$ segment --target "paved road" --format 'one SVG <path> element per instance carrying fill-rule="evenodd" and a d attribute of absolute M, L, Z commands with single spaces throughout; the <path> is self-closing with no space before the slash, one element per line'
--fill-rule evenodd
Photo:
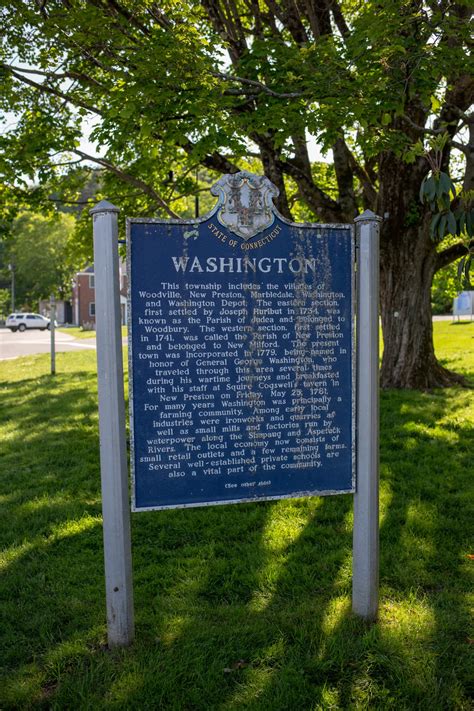
<path fill-rule="evenodd" d="M 7 329 L 0 329 L 0 361 L 28 355 L 50 352 L 50 331 L 42 332 L 38 330 L 28 330 L 22 333 L 18 332 L 14 333 Z M 77 351 L 85 349 L 90 349 L 94 350 L 96 346 L 95 338 L 87 339 L 75 339 L 70 335 L 56 331 L 55 334 L 56 352 Z"/>

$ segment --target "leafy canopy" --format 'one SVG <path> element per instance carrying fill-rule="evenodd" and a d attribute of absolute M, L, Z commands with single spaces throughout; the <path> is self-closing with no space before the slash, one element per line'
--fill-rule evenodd
<path fill-rule="evenodd" d="M 0 136 L 0 182 L 44 202 L 52 195 L 71 195 L 69 172 L 82 163 L 100 170 L 99 190 L 129 214 L 189 215 L 193 207 L 185 197 L 208 185 L 218 174 L 234 172 L 252 161 L 281 191 L 276 205 L 285 218 L 301 217 L 328 222 L 350 222 L 361 209 L 371 209 L 386 218 L 381 226 L 381 300 L 385 345 L 381 375 L 383 386 L 428 387 L 452 381 L 435 362 L 430 315 L 407 311 L 406 291 L 425 295 L 415 308 L 429 310 L 429 290 L 434 273 L 461 257 L 468 266 L 473 246 L 467 214 L 469 197 L 474 189 L 474 79 L 470 25 L 473 9 L 468 0 L 432 2 L 421 0 L 333 0 L 326 2 L 273 0 L 81 0 L 4 0 L 0 13 L 0 108 L 17 122 Z M 327 154 L 331 169 L 320 169 L 307 146 L 310 135 Z M 429 177 L 430 161 L 436 151 L 428 139 L 444 137 L 436 173 Z M 87 125 L 99 150 L 95 153 L 80 140 Z M 438 242 L 455 231 L 457 240 L 440 248 Z M 463 170 L 455 176 L 451 167 L 461 156 Z M 403 311 L 403 317 L 395 324 L 393 314 Z M 431 197 L 434 182 L 437 200 Z"/>
<path fill-rule="evenodd" d="M 355 1 L 293 5 L 277 0 L 167 0 L 163 2 L 120 0 L 50 0 L 40 3 L 8 0 L 0 10 L 0 107 L 5 113 L 6 128 L 0 139 L 0 180 L 12 190 L 21 191 L 38 204 L 46 202 L 52 193 L 67 200 L 78 198 L 87 171 L 77 171 L 78 162 L 101 169 L 100 192 L 133 214 L 190 215 L 194 207 L 185 197 L 207 186 L 218 173 L 235 171 L 251 162 L 280 188 L 279 209 L 288 217 L 302 214 L 326 221 L 350 221 L 362 207 L 386 212 L 385 183 L 397 166 L 382 171 L 386 155 L 413 162 L 409 187 L 415 197 L 422 182 L 423 210 L 401 205 L 400 225 L 422 225 L 425 214 L 432 211 L 431 234 L 437 240 L 454 233 L 460 237 L 458 251 L 450 249 L 449 258 L 465 255 L 472 232 L 469 198 L 474 179 L 470 143 L 473 119 L 468 113 L 474 92 L 470 61 L 469 3 L 463 2 L 424 3 L 405 0 Z M 328 183 L 328 170 L 311 162 L 307 141 L 310 134 L 333 159 L 332 178 Z M 462 155 L 467 170 L 457 185 L 447 184 L 453 152 Z M 430 160 L 437 150 L 428 139 L 444 140 L 439 152 L 438 174 L 429 176 Z M 88 126 L 99 153 L 85 149 L 80 139 Z M 399 191 L 407 173 L 400 169 Z M 431 194 L 437 179 L 436 202 Z"/>
<path fill-rule="evenodd" d="M 38 300 L 46 298 L 53 294 L 61 298 L 70 298 L 72 277 L 80 266 L 75 248 L 74 237 L 75 218 L 71 215 L 60 214 L 53 218 L 30 212 L 23 212 L 14 220 L 11 232 L 11 237 L 7 254 L 8 263 L 15 266 L 16 304 L 18 308 L 24 307 L 37 309 Z"/>

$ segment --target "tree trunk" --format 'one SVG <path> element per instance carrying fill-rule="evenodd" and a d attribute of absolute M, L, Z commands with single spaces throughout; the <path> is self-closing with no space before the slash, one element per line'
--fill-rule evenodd
<path fill-rule="evenodd" d="M 431 288 L 436 259 L 436 247 L 429 235 L 429 214 L 419 218 L 415 212 L 420 207 L 415 189 L 422 180 L 412 175 L 400 176 L 400 172 L 408 170 L 406 165 L 395 166 L 391 160 L 391 175 L 386 173 L 386 180 L 381 182 L 379 214 L 386 215 L 381 231 L 381 257 L 380 290 L 382 325 L 384 347 L 380 380 L 382 388 L 426 389 L 466 384 L 464 378 L 446 369 L 439 364 L 434 353 L 431 305 Z M 394 187 L 397 183 L 404 186 L 401 190 Z"/>
<path fill-rule="evenodd" d="M 431 284 L 433 275 L 434 249 L 424 249 L 418 245 L 416 236 L 407 234 L 403 245 L 398 241 L 398 250 L 391 244 L 386 244 L 383 249 L 381 272 L 381 307 L 384 348 L 381 372 L 381 386 L 385 388 L 398 388 L 425 389 L 463 384 L 462 377 L 445 369 L 438 363 L 434 352 L 431 307 Z"/>

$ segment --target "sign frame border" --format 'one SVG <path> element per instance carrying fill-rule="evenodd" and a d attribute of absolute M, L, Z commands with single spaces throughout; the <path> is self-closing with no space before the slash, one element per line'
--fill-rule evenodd
<path fill-rule="evenodd" d="M 304 491 L 275 496 L 261 496 L 250 498 L 179 504 L 156 506 L 136 507 L 135 439 L 134 434 L 135 421 L 133 407 L 134 403 L 133 390 L 133 351 L 132 284 L 131 254 L 132 248 L 132 224 L 182 225 L 198 225 L 205 222 L 214 216 L 222 205 L 219 199 L 214 208 L 203 216 L 187 219 L 167 218 L 140 218 L 126 217 L 126 262 L 127 284 L 127 331 L 128 353 L 128 399 L 130 450 L 131 512 L 136 513 L 166 510 L 208 507 L 213 506 L 300 498 L 309 496 L 320 497 L 351 494 L 355 494 L 357 490 L 357 422 L 358 404 L 356 379 L 357 375 L 356 318 L 358 299 L 356 272 L 356 229 L 354 223 L 314 223 L 310 222 L 296 223 L 286 218 L 274 207 L 273 212 L 277 218 L 290 227 L 299 229 L 342 230 L 349 232 L 351 248 L 350 261 L 352 270 L 351 279 L 351 386 L 351 471 L 351 488 L 342 490 Z"/>

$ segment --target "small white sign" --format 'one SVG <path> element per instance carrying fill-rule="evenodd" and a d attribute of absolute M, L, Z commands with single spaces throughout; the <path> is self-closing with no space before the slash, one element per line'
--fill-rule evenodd
<path fill-rule="evenodd" d="M 468 316 L 472 317 L 474 313 L 474 291 L 464 291 L 459 294 L 454 300 L 453 305 L 453 316 Z"/>

